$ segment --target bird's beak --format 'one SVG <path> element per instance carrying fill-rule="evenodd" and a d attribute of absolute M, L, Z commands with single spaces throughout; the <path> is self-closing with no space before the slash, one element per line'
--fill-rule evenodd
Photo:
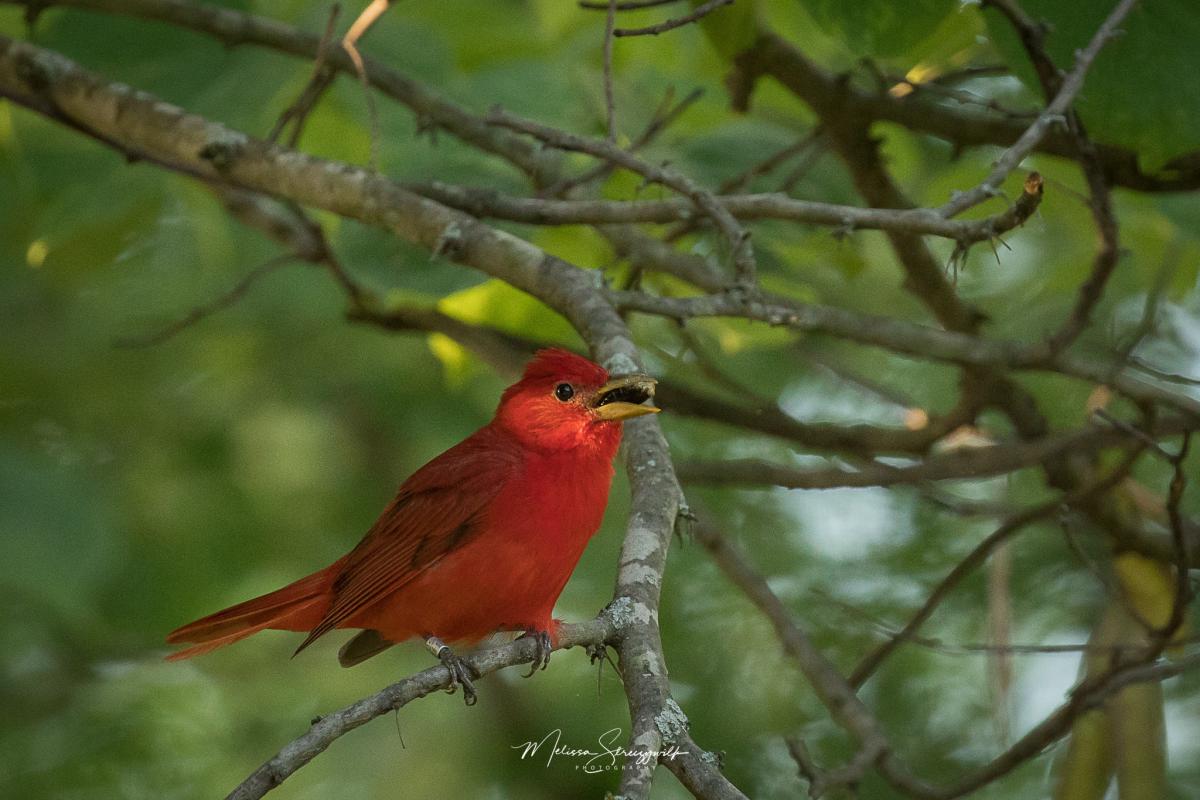
<path fill-rule="evenodd" d="M 636 374 L 624 376 L 611 380 L 598 390 L 592 404 L 595 415 L 601 420 L 617 421 L 660 412 L 659 408 L 642 404 L 654 396 L 656 381 L 648 376 Z"/>

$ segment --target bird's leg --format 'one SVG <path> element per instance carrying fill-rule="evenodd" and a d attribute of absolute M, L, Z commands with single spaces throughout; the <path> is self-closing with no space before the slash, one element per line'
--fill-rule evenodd
<path fill-rule="evenodd" d="M 529 629 L 520 638 L 532 638 L 535 642 L 535 654 L 529 672 L 523 676 L 527 678 L 532 676 L 539 668 L 544 670 L 548 666 L 553 648 L 551 637 L 549 631 Z"/>
<path fill-rule="evenodd" d="M 450 684 L 447 689 L 447 693 L 454 693 L 460 684 L 462 687 L 465 704 L 469 706 L 476 704 L 477 696 L 472 680 L 477 676 L 470 664 L 453 652 L 449 646 L 436 636 L 428 636 L 425 640 L 425 644 L 431 653 L 436 656 L 447 669 L 450 676 Z"/>

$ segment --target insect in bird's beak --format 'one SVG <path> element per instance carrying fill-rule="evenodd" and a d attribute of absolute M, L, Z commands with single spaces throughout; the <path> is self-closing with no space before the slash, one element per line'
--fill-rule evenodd
<path fill-rule="evenodd" d="M 662 409 L 642 404 L 654 396 L 656 381 L 647 375 L 633 374 L 612 379 L 598 390 L 594 396 L 591 403 L 594 413 L 599 419 L 609 421 L 622 420 L 644 415 L 657 413 Z"/>

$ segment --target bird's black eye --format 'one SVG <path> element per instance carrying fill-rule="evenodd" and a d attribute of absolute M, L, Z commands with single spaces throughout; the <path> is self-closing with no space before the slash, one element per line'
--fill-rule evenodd
<path fill-rule="evenodd" d="M 574 395 L 575 391 L 571 385 L 567 383 L 560 383 L 555 388 L 554 392 L 555 396 L 559 401 L 566 402 L 570 400 Z"/>

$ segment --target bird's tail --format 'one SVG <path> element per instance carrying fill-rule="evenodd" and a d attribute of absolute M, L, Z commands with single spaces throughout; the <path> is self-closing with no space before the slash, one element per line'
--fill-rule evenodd
<path fill-rule="evenodd" d="M 277 590 L 217 612 L 180 627 L 169 634 L 166 641 L 171 644 L 187 643 L 193 646 L 167 655 L 167 661 L 180 660 L 203 654 L 240 640 L 264 629 L 304 631 L 315 627 L 324 615 L 330 601 L 331 568 L 327 568 Z"/>

